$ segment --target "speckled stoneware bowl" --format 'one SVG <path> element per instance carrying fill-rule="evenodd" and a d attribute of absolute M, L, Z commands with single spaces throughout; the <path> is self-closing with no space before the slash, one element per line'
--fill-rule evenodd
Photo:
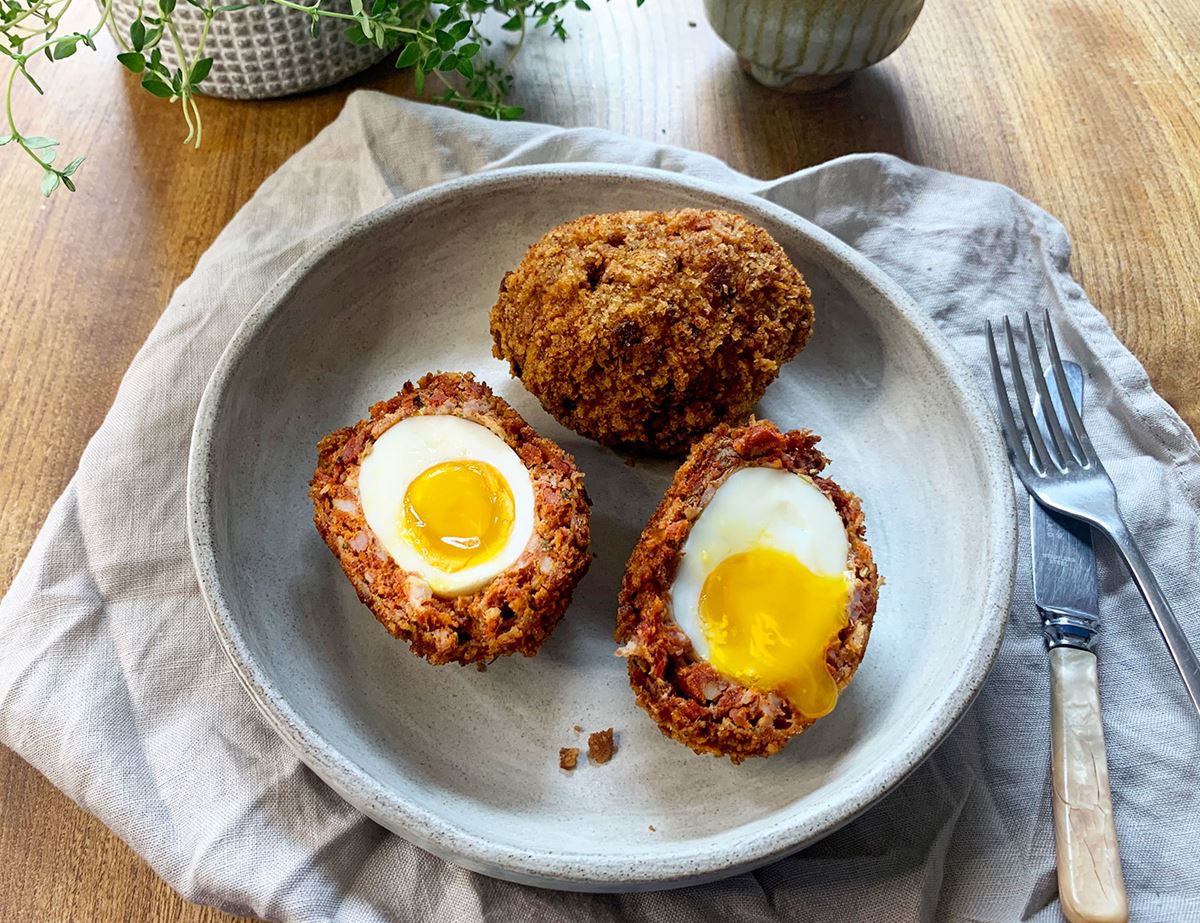
<path fill-rule="evenodd" d="M 705 0 L 706 15 L 715 31 L 738 55 L 740 63 L 755 79 L 766 86 L 797 92 L 815 92 L 836 86 L 855 72 L 885 59 L 903 43 L 923 7 L 924 0 Z"/>
<path fill-rule="evenodd" d="M 555 888 L 617 891 L 679 886 L 748 870 L 818 839 L 863 810 L 903 779 L 953 727 L 984 681 L 1005 625 L 1015 543 L 1009 468 L 987 406 L 944 338 L 888 277 L 822 230 L 765 201 L 657 170 L 577 165 L 512 169 L 472 176 L 407 197 L 355 223 L 298 263 L 252 310 L 220 360 L 199 407 L 188 473 L 193 558 L 221 641 L 262 713 L 310 767 L 355 806 L 396 833 L 453 862 L 498 877 Z M 491 354 L 487 315 L 503 274 L 545 230 L 585 212 L 706 206 L 736 210 L 769 230 L 803 271 L 813 289 L 818 321 L 812 342 L 769 389 L 759 411 L 786 427 L 808 426 L 823 434 L 834 477 L 863 496 L 870 539 L 886 581 L 865 662 L 834 712 L 774 757 L 738 765 L 691 752 L 665 737 L 635 703 L 612 638 L 617 591 L 625 560 L 672 473 L 669 462 L 630 461 L 559 427 Z M 593 565 L 563 621 L 536 658 L 502 658 L 485 670 L 430 665 L 390 638 L 361 603 L 313 528 L 307 489 L 319 436 L 362 417 L 369 405 L 429 369 L 473 370 L 579 460 L 593 501 Z M 615 727 L 619 749 L 610 764 L 559 770 L 558 748 L 584 744 L 576 724 L 587 730 Z"/>

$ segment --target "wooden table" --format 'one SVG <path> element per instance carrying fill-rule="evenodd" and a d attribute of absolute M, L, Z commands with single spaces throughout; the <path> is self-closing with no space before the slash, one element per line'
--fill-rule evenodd
<path fill-rule="evenodd" d="M 1194 268 L 1200 257 L 1200 55 L 1186 37 L 1200 35 L 1200 4 L 1165 0 L 1059 0 L 929 4 L 908 41 L 890 60 L 824 96 L 781 96 L 750 83 L 706 24 L 699 0 L 650 0 L 638 11 L 631 1 L 593 2 L 594 13 L 572 15 L 573 41 L 531 40 L 520 63 L 517 97 L 531 119 L 567 125 L 596 124 L 629 134 L 706 151 L 749 173 L 772 177 L 850 152 L 881 150 L 924 164 L 1006 183 L 1061 217 L 1075 241 L 1074 272 L 1121 337 L 1145 364 L 1157 389 L 1195 430 L 1200 421 L 1200 292 Z M 386 64 L 333 91 L 255 104 L 204 100 L 204 150 L 187 151 L 178 110 L 150 97 L 115 63 L 107 37 L 99 54 L 83 52 L 43 72 L 48 102 L 35 121 L 71 154 L 87 153 L 78 194 L 41 199 L 31 167 L 10 148 L 0 149 L 0 509 L 0 580 L 7 586 L 90 435 L 102 420 L 128 363 L 174 290 L 210 242 L 262 180 L 336 115 L 351 88 L 366 86 L 408 93 L 409 83 Z M 122 843 L 15 755 L 0 748 L 0 920 L 216 920 L 233 918 L 183 901 Z M 34 118 L 32 93 L 20 95 L 27 126 Z"/>

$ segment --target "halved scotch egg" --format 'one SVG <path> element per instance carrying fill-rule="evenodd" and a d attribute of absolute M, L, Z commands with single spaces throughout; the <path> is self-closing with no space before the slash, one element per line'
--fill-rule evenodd
<path fill-rule="evenodd" d="M 511 652 L 533 656 L 565 612 L 575 586 L 589 565 L 589 502 L 575 461 L 553 442 L 537 435 L 516 410 L 470 374 L 436 373 L 406 384 L 395 397 L 371 406 L 369 418 L 322 438 L 310 490 L 316 527 L 338 560 L 361 600 L 393 636 L 409 642 L 413 652 L 436 664 L 482 662 Z"/>
<path fill-rule="evenodd" d="M 616 636 L 639 705 L 653 717 L 663 733 L 701 753 L 725 755 L 738 764 L 748 756 L 770 756 L 834 707 L 864 656 L 881 583 L 866 539 L 860 500 L 820 474 L 828 461 L 815 447 L 820 438 L 807 431 L 782 432 L 770 421 L 754 421 L 736 429 L 721 425 L 695 443 L 630 556 L 620 595 Z"/>

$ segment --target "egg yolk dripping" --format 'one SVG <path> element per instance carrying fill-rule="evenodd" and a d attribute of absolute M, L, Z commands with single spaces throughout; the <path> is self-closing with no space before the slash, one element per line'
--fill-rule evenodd
<path fill-rule="evenodd" d="M 709 661 L 718 672 L 754 689 L 779 691 L 806 717 L 817 718 L 830 713 L 837 702 L 838 689 L 824 662 L 827 648 L 847 623 L 848 590 L 844 576 L 815 574 L 790 553 L 760 546 L 725 558 L 708 575 L 701 590 L 699 610 L 704 632 L 711 647 Z"/>
<path fill-rule="evenodd" d="M 422 557 L 435 567 L 448 572 L 457 572 L 488 560 L 504 548 L 514 524 L 514 498 L 508 484 L 499 471 L 488 463 L 472 460 L 445 461 L 428 468 L 412 480 L 405 494 L 400 525 L 401 532 Z"/>

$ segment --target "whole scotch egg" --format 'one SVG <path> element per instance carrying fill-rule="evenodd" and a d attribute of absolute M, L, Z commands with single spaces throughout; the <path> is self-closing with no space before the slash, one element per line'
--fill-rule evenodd
<path fill-rule="evenodd" d="M 620 597 L 616 637 L 639 705 L 653 717 L 663 733 L 701 753 L 729 756 L 736 764 L 751 756 L 769 756 L 833 709 L 864 655 L 881 584 L 868 544 L 859 499 L 820 474 L 828 461 L 815 447 L 818 437 L 807 431 L 782 432 L 770 421 L 754 421 L 735 430 L 721 425 L 697 442 L 644 530 L 627 566 Z"/>
<path fill-rule="evenodd" d="M 436 373 L 406 385 L 394 398 L 371 406 L 369 418 L 322 438 L 310 490 L 316 527 L 340 563 L 362 601 L 391 634 L 410 643 L 413 652 L 436 664 L 482 662 L 508 653 L 534 654 L 565 612 L 574 588 L 589 564 L 589 502 L 573 459 L 554 443 L 537 435 L 513 408 L 469 374 Z"/>

